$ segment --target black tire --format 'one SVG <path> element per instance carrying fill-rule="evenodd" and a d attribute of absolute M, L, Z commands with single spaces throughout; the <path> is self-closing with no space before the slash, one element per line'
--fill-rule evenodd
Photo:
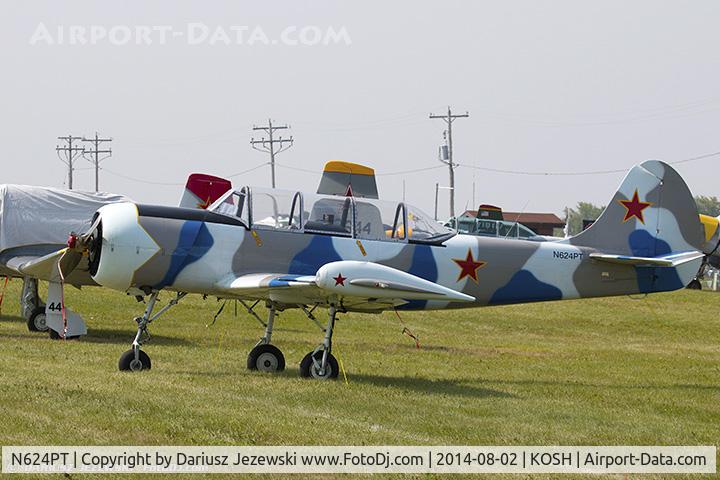
<path fill-rule="evenodd" d="M 48 328 L 49 336 L 50 339 L 55 340 L 63 340 L 63 336 L 62 338 L 59 333 L 54 330 L 50 328 Z M 80 338 L 80 336 L 69 336 L 64 339 L 66 340 L 76 340 Z"/>
<path fill-rule="evenodd" d="M 702 286 L 701 282 L 697 279 L 693 279 L 686 287 L 687 289 L 702 290 Z"/>
<path fill-rule="evenodd" d="M 50 328 L 47 327 L 46 320 L 45 306 L 40 306 L 33 309 L 27 321 L 27 326 L 29 331 L 34 332 L 43 332 L 48 330 Z"/>
<path fill-rule="evenodd" d="M 132 349 L 123 353 L 120 358 L 118 364 L 119 371 L 132 371 L 134 372 L 151 369 L 151 361 L 149 356 L 142 350 L 139 351 L 139 361 L 135 362 L 135 355 Z"/>
<path fill-rule="evenodd" d="M 273 345 L 269 344 L 261 344 L 253 348 L 249 354 L 247 360 L 247 368 L 250 370 L 258 370 L 268 372 L 277 372 L 285 370 L 285 358 L 281 351 Z"/>
<path fill-rule="evenodd" d="M 313 352 L 309 352 L 301 361 L 299 371 L 301 377 L 325 380 L 330 379 L 337 379 L 339 372 L 338 362 L 332 354 L 328 354 L 326 371 L 324 376 L 319 375 L 312 359 Z M 322 361 L 323 351 L 319 351 L 315 353 L 315 358 L 318 362 Z"/>

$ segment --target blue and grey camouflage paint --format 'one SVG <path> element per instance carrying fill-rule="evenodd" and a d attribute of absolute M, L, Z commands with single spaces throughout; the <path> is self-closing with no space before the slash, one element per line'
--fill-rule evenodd
<path fill-rule="evenodd" d="M 324 214 L 330 228 L 324 231 L 313 222 L 313 211 L 275 209 L 275 216 L 253 220 L 253 188 L 225 195 L 206 211 L 140 205 L 129 203 L 109 205 L 100 209 L 102 237 L 92 278 L 99 284 L 126 292 L 145 293 L 162 289 L 231 298 L 270 300 L 286 308 L 310 304 L 328 305 L 335 302 L 347 311 L 369 311 L 393 308 L 416 309 L 443 309 L 668 291 L 682 288 L 693 278 L 702 260 L 688 254 L 702 250 L 705 238 L 692 195 L 682 178 L 671 166 L 659 161 L 647 161 L 630 170 L 600 218 L 588 229 L 575 237 L 555 241 L 539 242 L 452 234 L 438 226 L 429 227 L 427 217 L 409 205 L 399 210 L 400 225 L 382 222 L 382 216 L 367 213 L 397 205 L 370 199 L 333 197 L 339 216 L 344 216 L 345 224 L 338 226 L 340 219 Z M 403 294 L 401 288 L 394 298 L 372 294 L 370 286 L 358 297 L 356 289 L 345 295 L 343 288 L 354 280 L 378 280 L 378 289 L 393 290 L 378 279 L 355 279 L 353 269 L 364 262 L 387 267 L 470 297 L 472 301 L 440 295 Z M 339 283 L 324 288 L 314 279 L 322 269 Z M 303 194 L 282 191 L 277 197 L 292 198 L 295 205 L 302 204 Z M 313 195 L 313 209 L 320 202 L 331 199 Z M 305 206 L 312 203 L 305 195 Z"/>

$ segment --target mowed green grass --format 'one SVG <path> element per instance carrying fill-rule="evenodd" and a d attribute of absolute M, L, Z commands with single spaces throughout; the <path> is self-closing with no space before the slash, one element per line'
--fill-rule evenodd
<path fill-rule="evenodd" d="M 420 338 L 421 348 L 401 332 L 403 327 L 395 313 L 376 315 L 346 314 L 337 322 L 334 346 L 347 374 L 347 381 L 321 382 L 297 378 L 298 361 L 321 341 L 322 332 L 296 310 L 281 313 L 272 342 L 285 352 L 287 371 L 275 375 L 250 372 L 245 367 L 247 353 L 261 335 L 262 327 L 239 308 L 237 318 L 230 302 L 215 324 L 208 327 L 220 303 L 193 295 L 151 325 L 152 341 L 143 347 L 153 360 L 153 370 L 134 374 L 116 371 L 118 356 L 129 347 L 135 331 L 132 319 L 144 308 L 131 297 L 101 289 L 67 290 L 67 304 L 85 316 L 90 334 L 78 341 L 52 341 L 44 334 L 29 333 L 18 313 L 19 280 L 8 284 L 0 326 L 0 445 L 289 445 L 318 444 L 347 445 L 380 444 L 478 445 L 719 445 L 720 436 L 720 295 L 708 292 L 683 291 L 637 299 L 626 297 L 449 311 L 401 313 L 402 321 Z M 325 322 L 325 310 L 317 315 Z"/>

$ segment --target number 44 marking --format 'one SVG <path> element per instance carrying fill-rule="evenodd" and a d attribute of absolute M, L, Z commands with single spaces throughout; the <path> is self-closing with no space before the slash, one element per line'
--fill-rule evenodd
<path fill-rule="evenodd" d="M 57 312 L 61 312 L 62 310 L 62 306 L 60 302 L 55 303 L 55 302 L 51 303 L 47 306 L 47 308 L 48 310 Z"/>

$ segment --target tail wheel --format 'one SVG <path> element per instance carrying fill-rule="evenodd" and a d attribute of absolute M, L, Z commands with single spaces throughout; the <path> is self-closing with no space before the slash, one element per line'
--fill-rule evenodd
<path fill-rule="evenodd" d="M 34 332 L 43 332 L 48 330 L 46 319 L 45 306 L 40 306 L 33 309 L 27 321 L 27 326 L 29 331 Z"/>
<path fill-rule="evenodd" d="M 301 361 L 299 371 L 301 377 L 325 380 L 328 379 L 337 379 L 339 372 L 339 368 L 338 363 L 334 356 L 330 353 L 328 353 L 327 364 L 323 372 L 321 374 L 319 366 L 321 364 L 323 356 L 323 351 L 309 352 Z M 312 361 L 314 357 L 316 361 Z"/>
<path fill-rule="evenodd" d="M 63 340 L 63 338 L 60 334 L 51 328 L 48 328 L 49 336 L 50 339 L 55 340 Z M 66 340 L 77 340 L 81 337 L 79 336 L 68 336 L 64 338 Z"/>
<path fill-rule="evenodd" d="M 256 370 L 268 372 L 277 372 L 285 370 L 285 358 L 281 351 L 273 345 L 269 344 L 260 344 L 252 349 L 248 356 L 247 363 L 247 368 L 250 370 Z"/>

